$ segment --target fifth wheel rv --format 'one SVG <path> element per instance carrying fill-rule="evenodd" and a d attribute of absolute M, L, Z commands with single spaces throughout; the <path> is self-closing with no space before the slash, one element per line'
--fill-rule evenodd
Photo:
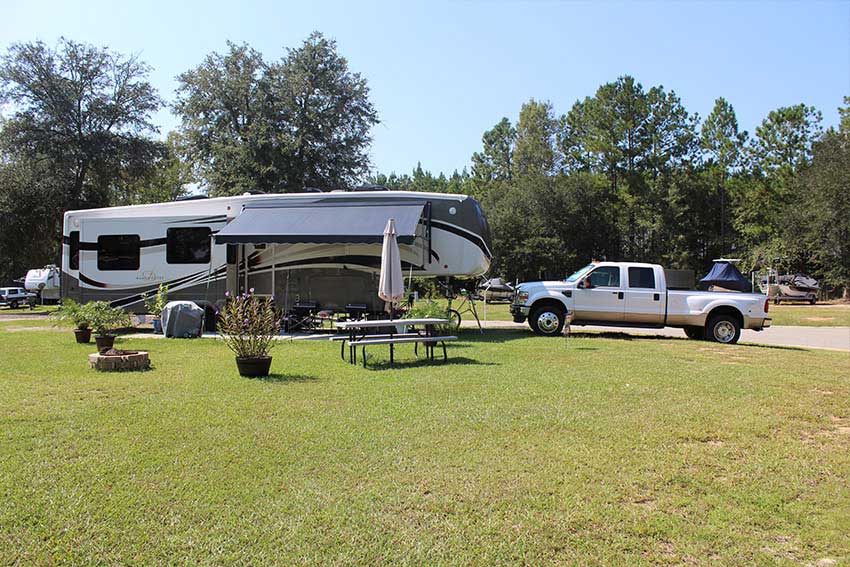
<path fill-rule="evenodd" d="M 169 299 L 195 301 L 207 306 L 223 300 L 225 292 L 238 293 L 252 289 L 259 295 L 273 296 L 283 308 L 308 300 L 323 309 L 341 309 L 349 304 L 363 305 L 365 311 L 379 312 L 384 308 L 376 293 L 383 233 L 388 218 L 395 218 L 405 275 L 420 277 L 476 277 L 486 272 L 492 259 L 487 222 L 477 200 L 463 195 L 385 191 L 247 195 L 66 212 L 64 218 L 62 268 L 62 296 L 80 301 L 107 300 L 132 312 L 145 312 L 141 294 L 155 292 L 162 282 L 169 286 Z"/>

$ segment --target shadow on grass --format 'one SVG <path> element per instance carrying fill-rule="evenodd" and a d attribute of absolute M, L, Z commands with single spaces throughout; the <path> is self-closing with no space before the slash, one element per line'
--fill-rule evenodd
<path fill-rule="evenodd" d="M 736 345 L 725 345 L 706 340 L 701 341 L 689 339 L 685 337 L 673 337 L 661 335 L 637 334 L 629 334 L 625 332 L 608 331 L 600 332 L 594 332 L 580 331 L 571 333 L 570 338 L 593 339 L 604 339 L 630 341 L 649 341 L 656 340 L 671 341 L 697 344 L 705 346 L 710 346 L 723 347 Z M 805 351 L 810 350 L 803 347 L 784 345 L 774 345 L 742 342 L 739 346 L 767 349 L 787 350 L 794 351 Z"/>
<path fill-rule="evenodd" d="M 462 365 L 483 366 L 499 366 L 499 363 L 489 362 L 484 362 L 464 357 L 451 357 L 445 362 L 439 357 L 433 361 L 424 359 L 414 360 L 396 361 L 391 365 L 388 360 L 368 360 L 366 370 L 384 371 L 389 370 L 395 370 L 411 368 L 422 368 L 448 366 Z M 362 368 L 362 362 L 358 362 L 359 367 Z"/>
<path fill-rule="evenodd" d="M 306 375 L 271 373 L 267 376 L 261 377 L 246 377 L 247 379 L 262 382 L 276 383 L 299 382 L 306 382 L 317 381 L 319 377 Z"/>
<path fill-rule="evenodd" d="M 464 329 L 456 333 L 460 341 L 475 343 L 502 343 L 514 340 L 528 339 L 534 337 L 530 330 L 524 329 L 485 329 L 483 335 L 476 330 Z"/>
<path fill-rule="evenodd" d="M 673 341 L 679 343 L 691 343 L 721 347 L 726 346 L 710 341 L 696 341 L 683 337 L 674 337 L 657 334 L 631 334 L 626 331 L 591 331 L 577 330 L 574 326 L 569 338 L 561 336 L 547 337 L 537 337 L 528 329 L 486 329 L 483 335 L 476 330 L 463 330 L 458 333 L 459 339 L 467 343 L 505 343 L 513 340 L 532 339 L 558 341 L 556 340 L 568 341 L 572 338 L 589 339 L 601 339 L 631 341 Z M 808 351 L 808 348 L 788 345 L 776 345 L 741 342 L 740 346 L 764 349 L 771 349 L 793 351 Z M 455 343 L 451 348 L 457 348 L 463 346 Z"/>
<path fill-rule="evenodd" d="M 778 345 L 760 344 L 747 342 L 743 342 L 738 345 L 747 347 L 767 349 L 785 350 L 792 351 L 808 351 L 815 350 L 810 348 L 794 346 L 786 345 Z"/>

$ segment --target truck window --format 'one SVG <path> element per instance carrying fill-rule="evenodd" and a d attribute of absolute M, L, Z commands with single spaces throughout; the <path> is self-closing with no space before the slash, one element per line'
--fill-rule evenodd
<path fill-rule="evenodd" d="M 74 270 L 79 270 L 80 233 L 80 232 L 81 231 L 71 231 L 69 237 L 69 269 Z"/>
<path fill-rule="evenodd" d="M 573 274 L 566 278 L 565 282 L 574 282 L 581 278 L 581 277 L 595 266 L 593 263 L 588 265 L 573 273 Z"/>
<path fill-rule="evenodd" d="M 589 279 L 593 287 L 620 287 L 620 268 L 617 266 L 605 266 L 596 269 L 590 274 Z"/>
<path fill-rule="evenodd" d="M 105 271 L 127 271 L 138 270 L 140 265 L 140 237 L 136 235 L 104 235 L 98 237 L 98 270 Z"/>
<path fill-rule="evenodd" d="M 208 227 L 191 227 L 189 228 L 171 228 L 167 229 L 166 248 L 166 262 L 170 264 L 205 264 L 210 262 L 211 252 L 211 243 L 210 239 L 211 231 Z"/>
<path fill-rule="evenodd" d="M 629 288 L 642 288 L 655 289 L 655 285 L 654 270 L 649 267 L 629 267 L 628 270 Z"/>

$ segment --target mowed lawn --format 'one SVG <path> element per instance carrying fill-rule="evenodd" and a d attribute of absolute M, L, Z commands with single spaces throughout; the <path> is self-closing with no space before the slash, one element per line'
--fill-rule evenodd
<path fill-rule="evenodd" d="M 835 303 L 837 304 L 822 304 L 810 305 L 790 304 L 770 305 L 769 314 L 773 319 L 773 324 L 778 326 L 783 325 L 812 326 L 850 326 L 850 304 Z"/>
<path fill-rule="evenodd" d="M 69 331 L 9 331 L 25 322 L 0 322 L 0 564 L 505 565 L 809 564 L 823 558 L 850 562 L 850 358 L 844 353 L 581 334 L 568 339 L 540 339 L 523 330 L 465 334 L 450 348 L 451 364 L 414 364 L 411 347 L 399 348 L 402 365 L 391 370 L 380 364 L 387 354 L 377 348 L 374 370 L 341 362 L 338 344 L 302 341 L 282 344 L 274 350 L 273 377 L 264 380 L 239 378 L 225 345 L 213 340 L 125 339 L 118 347 L 149 349 L 155 369 L 145 373 L 101 374 L 87 369 L 86 357 L 94 345 L 75 345 Z"/>

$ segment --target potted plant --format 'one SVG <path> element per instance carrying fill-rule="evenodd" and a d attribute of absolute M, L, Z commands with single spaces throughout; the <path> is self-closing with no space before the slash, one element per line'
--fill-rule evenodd
<path fill-rule="evenodd" d="M 154 316 L 152 323 L 155 334 L 162 333 L 161 315 L 168 301 L 168 295 L 169 289 L 167 284 L 161 283 L 156 294 L 150 295 L 143 293 L 142 298 L 147 311 Z"/>
<path fill-rule="evenodd" d="M 120 307 L 113 307 L 107 302 L 100 301 L 87 304 L 91 325 L 95 332 L 95 339 L 99 353 L 113 348 L 115 337 L 114 331 L 119 328 L 130 326 L 130 316 Z"/>
<path fill-rule="evenodd" d="M 82 344 L 90 342 L 91 336 L 91 325 L 90 310 L 87 305 L 82 305 L 71 299 L 64 299 L 57 310 L 50 316 L 59 323 L 69 323 L 73 325 L 76 342 Z"/>
<path fill-rule="evenodd" d="M 239 375 L 251 377 L 269 375 L 272 358 L 269 353 L 274 344 L 274 338 L 280 330 L 280 322 L 270 298 L 259 298 L 254 296 L 252 287 L 249 293 L 236 296 L 227 295 L 228 299 L 219 316 L 218 327 L 225 343 L 234 352 Z"/>

